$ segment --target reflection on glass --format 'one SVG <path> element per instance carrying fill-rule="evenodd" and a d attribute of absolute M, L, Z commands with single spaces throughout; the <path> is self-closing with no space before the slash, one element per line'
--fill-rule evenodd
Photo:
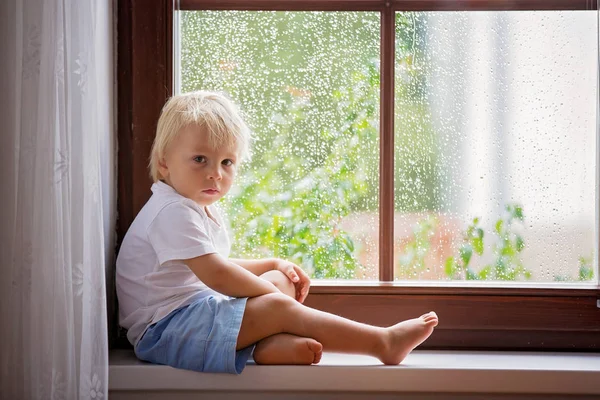
<path fill-rule="evenodd" d="M 541 282 L 598 280 L 595 265 L 596 116 L 598 55 L 596 11 L 562 12 L 440 12 L 396 13 L 395 165 L 395 279 L 532 281 Z"/>
<path fill-rule="evenodd" d="M 228 214 L 233 235 L 232 256 L 253 258 L 275 256 L 299 263 L 315 278 L 377 279 L 378 264 L 379 96 L 379 48 L 380 21 L 378 13 L 328 12 L 270 12 L 186 11 L 180 13 L 181 36 L 178 82 L 183 92 L 201 89 L 224 91 L 239 105 L 254 133 L 253 158 L 240 172 L 237 185 L 222 204 Z"/>

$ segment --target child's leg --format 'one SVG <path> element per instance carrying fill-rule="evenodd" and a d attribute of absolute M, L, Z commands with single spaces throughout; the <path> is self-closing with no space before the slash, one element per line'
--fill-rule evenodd
<path fill-rule="evenodd" d="M 280 333 L 264 338 L 258 342 L 254 351 L 253 356 L 256 363 L 261 364 L 309 365 L 320 361 L 322 354 L 322 345 L 314 339 L 302 337 L 284 333 Z M 270 271 L 260 276 L 260 277 L 271 282 L 284 294 L 295 300 L 295 288 L 292 282 L 282 273 L 278 271 Z"/>
<path fill-rule="evenodd" d="M 272 270 L 260 275 L 260 278 L 264 279 L 272 283 L 284 294 L 294 299 L 296 298 L 295 286 L 286 275 L 279 271 Z"/>
<path fill-rule="evenodd" d="M 301 337 L 285 333 L 280 333 L 268 337 L 259 341 L 254 349 L 253 358 L 257 364 L 274 365 L 307 365 L 319 363 L 322 355 L 323 346 L 315 340 L 310 338 Z"/>
<path fill-rule="evenodd" d="M 386 364 L 399 364 L 409 352 L 429 337 L 438 322 L 437 316 L 432 312 L 417 318 L 401 322 L 388 328 L 382 328 L 359 323 L 331 314 L 306 307 L 287 296 L 275 293 L 248 299 L 239 335 L 237 348 L 240 349 L 267 337 L 280 333 L 287 333 L 303 337 L 312 337 L 323 345 L 325 351 L 373 355 Z"/>

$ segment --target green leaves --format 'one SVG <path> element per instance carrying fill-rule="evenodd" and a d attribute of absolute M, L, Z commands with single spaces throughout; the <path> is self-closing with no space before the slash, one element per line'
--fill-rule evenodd
<path fill-rule="evenodd" d="M 592 258 L 593 260 L 593 254 L 588 257 L 579 257 L 579 266 L 578 277 L 579 281 L 590 281 L 594 279 L 594 272 Z"/>
<path fill-rule="evenodd" d="M 413 228 L 413 239 L 405 245 L 402 253 L 399 258 L 399 268 L 402 275 L 411 278 L 416 278 L 420 272 L 426 269 L 426 265 L 425 258 L 431 246 L 431 239 L 438 224 L 438 218 L 430 214 L 418 222 Z"/>
<path fill-rule="evenodd" d="M 520 254 L 525 248 L 524 237 L 513 231 L 515 221 L 524 222 L 524 215 L 522 207 L 517 204 L 508 204 L 505 208 L 506 214 L 494 223 L 494 233 L 498 240 L 490 245 L 494 261 L 481 267 L 480 271 L 475 271 L 470 265 L 474 255 L 483 256 L 485 248 L 484 240 L 485 232 L 480 226 L 480 218 L 476 217 L 467 228 L 463 237 L 463 243 L 460 247 L 458 260 L 454 257 L 447 258 L 444 267 L 445 275 L 451 279 L 482 280 L 502 280 L 513 281 L 518 279 L 531 280 L 531 272 L 523 266 Z"/>
<path fill-rule="evenodd" d="M 500 219 L 496 222 L 495 227 L 495 231 L 497 234 L 501 234 L 502 230 L 503 230 L 504 222 L 502 219 Z"/>
<path fill-rule="evenodd" d="M 483 237 L 483 230 L 479 229 L 478 232 L 481 232 L 481 236 L 479 237 L 472 238 L 471 241 L 473 247 L 475 251 L 478 255 L 482 255 L 484 250 Z"/>
<path fill-rule="evenodd" d="M 483 267 L 478 274 L 478 279 L 487 280 L 506 280 L 511 281 L 523 279 L 526 280 L 531 278 L 531 272 L 524 267 L 521 258 L 520 253 L 525 249 L 525 242 L 522 236 L 513 231 L 515 221 L 524 222 L 524 215 L 522 207 L 516 203 L 505 205 L 506 214 L 496 221 L 494 225 L 494 232 L 498 239 L 491 247 L 495 261 Z M 477 236 L 477 240 L 481 240 L 481 250 L 483 247 L 483 231 Z"/>
<path fill-rule="evenodd" d="M 288 259 L 303 266 L 313 278 L 355 278 L 357 269 L 361 267 L 357 257 L 355 244 L 349 234 L 340 227 L 340 222 L 351 213 L 367 208 L 377 209 L 377 174 L 373 173 L 373 160 L 378 160 L 378 132 L 371 122 L 378 107 L 370 107 L 376 96 L 356 96 L 353 90 L 335 93 L 334 98 L 339 99 L 339 107 L 346 110 L 346 123 L 341 131 L 324 131 L 319 136 L 324 145 L 321 162 L 305 162 L 301 154 L 289 150 L 291 142 L 298 141 L 286 125 L 282 125 L 281 137 L 285 140 L 273 140 L 270 151 L 262 153 L 260 163 L 242 171 L 238 186 L 224 202 L 233 222 L 236 256 L 263 257 L 275 256 Z M 362 85 L 367 80 L 365 76 L 354 76 L 349 79 Z M 378 92 L 378 87 L 371 87 L 373 94 Z M 309 116 L 299 115 L 305 119 Z"/>
<path fill-rule="evenodd" d="M 588 257 L 583 256 L 579 257 L 579 264 L 578 273 L 575 278 L 563 275 L 554 276 L 554 281 L 592 281 L 594 278 L 593 257 L 593 253 Z"/>
<path fill-rule="evenodd" d="M 468 265 L 471 259 L 473 251 L 473 247 L 469 244 L 468 243 L 462 245 L 459 251 L 460 257 L 462 261 L 464 266 Z"/>
<path fill-rule="evenodd" d="M 519 221 L 523 221 L 524 219 L 523 211 L 521 206 L 517 205 L 508 205 L 507 208 L 508 211 L 511 212 L 511 215 L 514 219 L 518 219 Z"/>
<path fill-rule="evenodd" d="M 494 259 L 491 263 L 484 265 L 478 270 L 472 267 L 473 259 L 484 255 L 485 249 L 485 231 L 481 226 L 479 217 L 473 218 L 472 223 L 468 225 L 463 235 L 463 241 L 458 250 L 458 255 L 447 258 L 443 266 L 445 275 L 450 279 L 457 280 L 463 279 L 470 280 L 504 280 L 531 279 L 531 272 L 523 266 L 520 253 L 525 249 L 525 242 L 522 236 L 514 231 L 516 227 L 515 222 L 522 222 L 524 218 L 522 207 L 516 204 L 509 204 L 505 207 L 506 213 L 494 223 L 494 233 L 497 240 L 487 245 Z M 415 277 L 426 268 L 425 259 L 431 246 L 430 241 L 437 226 L 437 218 L 432 215 L 427 215 L 414 226 L 412 239 L 405 245 L 402 253 L 399 258 L 399 266 L 402 276 Z"/>
<path fill-rule="evenodd" d="M 452 279 L 456 279 L 455 277 L 459 271 L 459 267 L 456 262 L 455 263 L 454 257 L 449 257 L 446 259 L 445 266 L 445 275 Z"/>
<path fill-rule="evenodd" d="M 238 186 L 223 203 L 232 222 L 235 256 L 257 257 L 278 255 L 303 264 L 317 277 L 352 277 L 359 266 L 356 255 L 361 251 L 339 225 L 347 216 L 364 211 L 374 213 L 378 211 L 380 80 L 379 13 L 267 13 L 212 11 L 191 11 L 182 16 L 181 32 L 182 44 L 182 91 L 207 89 L 227 92 L 244 110 L 247 122 L 255 132 L 252 160 L 240 170 Z M 417 211 L 440 209 L 440 183 L 436 137 L 425 95 L 426 74 L 415 62 L 424 58 L 424 16 L 396 12 L 398 60 L 404 62 L 410 79 L 395 84 L 396 118 L 403 120 L 404 131 L 396 137 L 398 159 L 405 163 L 395 171 L 396 210 Z M 414 261 L 422 265 L 420 251 L 415 253 Z"/>
<path fill-rule="evenodd" d="M 525 247 L 524 239 L 519 235 L 516 235 L 515 243 L 516 245 L 517 252 L 521 252 Z"/>

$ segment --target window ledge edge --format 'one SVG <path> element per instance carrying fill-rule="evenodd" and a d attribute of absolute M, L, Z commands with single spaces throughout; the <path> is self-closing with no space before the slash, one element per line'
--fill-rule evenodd
<path fill-rule="evenodd" d="M 113 391 L 186 390 L 190 391 L 301 392 L 377 392 L 543 394 L 600 395 L 600 358 L 598 354 L 578 353 L 481 352 L 469 351 L 415 351 L 399 366 L 382 366 L 372 357 L 335 354 L 324 354 L 322 362 L 315 366 L 260 366 L 249 364 L 241 375 L 215 374 L 203 374 L 138 361 L 131 350 L 113 350 L 110 355 L 109 372 L 109 391 Z"/>

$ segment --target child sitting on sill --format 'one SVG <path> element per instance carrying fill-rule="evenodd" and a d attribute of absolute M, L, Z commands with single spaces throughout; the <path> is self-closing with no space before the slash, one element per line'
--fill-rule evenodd
<path fill-rule="evenodd" d="M 319 362 L 323 351 L 372 355 L 388 365 L 398 364 L 431 334 L 439 319 L 434 312 L 384 328 L 363 324 L 303 306 L 311 284 L 308 276 L 298 265 L 279 259 L 246 260 L 229 258 L 230 244 L 226 229 L 215 203 L 229 191 L 240 165 L 247 157 L 250 138 L 249 131 L 232 102 L 219 93 L 199 91 L 171 97 L 162 110 L 151 155 L 152 195 L 136 217 L 123 240 L 118 257 L 116 281 L 121 325 L 128 330 L 127 336 L 138 358 L 155 363 L 204 372 L 241 373 L 250 355 L 259 364 L 311 364 Z"/>

